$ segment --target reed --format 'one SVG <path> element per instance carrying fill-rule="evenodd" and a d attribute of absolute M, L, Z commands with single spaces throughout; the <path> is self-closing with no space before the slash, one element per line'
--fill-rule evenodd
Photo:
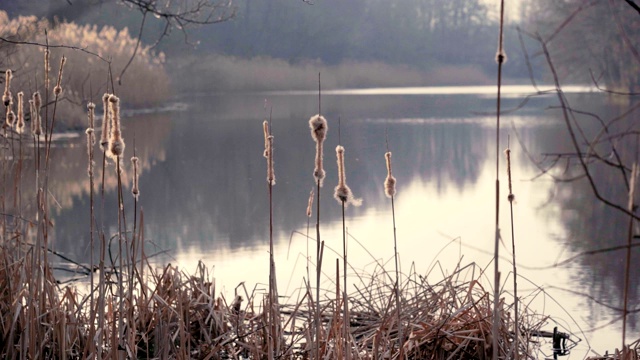
<path fill-rule="evenodd" d="M 495 162 L 496 166 L 495 197 L 495 223 L 494 256 L 493 260 L 494 264 L 494 291 L 493 332 L 497 333 L 499 329 L 500 318 L 499 305 L 500 283 L 499 260 L 500 226 L 499 225 L 500 194 L 499 173 L 499 162 L 500 124 L 501 102 L 502 67 L 506 59 L 505 52 L 503 46 L 504 8 L 504 0 L 500 0 L 500 17 L 499 26 L 498 49 L 496 54 L 497 70 L 497 89 L 496 112 L 496 137 L 495 141 L 496 151 L 496 157 Z M 493 360 L 498 360 L 499 355 L 498 342 L 496 337 L 494 337 L 492 345 L 493 352 L 492 357 Z"/>
<path fill-rule="evenodd" d="M 320 233 L 320 192 L 325 176 L 325 172 L 323 166 L 323 146 L 328 129 L 327 121 L 320 113 L 321 104 L 320 89 L 320 73 L 318 80 L 319 92 L 319 113 L 309 119 L 309 125 L 311 132 L 311 136 L 315 143 L 316 148 L 313 174 L 316 185 L 316 288 L 315 345 L 315 352 L 314 350 L 315 359 L 320 359 L 322 355 L 320 351 L 321 325 L 319 304 L 320 302 L 320 291 L 321 273 L 324 244 L 321 240 Z"/>
<path fill-rule="evenodd" d="M 516 259 L 515 236 L 515 232 L 513 212 L 513 203 L 515 199 L 512 189 L 511 155 L 511 151 L 508 147 L 505 151 L 507 166 L 508 188 L 509 190 L 508 199 L 510 206 L 510 216 L 512 251 L 513 274 L 514 302 L 514 330 L 513 328 L 514 336 L 514 349 L 513 353 L 514 359 L 519 359 L 519 338 L 520 334 L 519 325 L 519 320 L 518 305 L 519 303 L 517 287 L 517 264 Z"/>
<path fill-rule="evenodd" d="M 395 278 L 394 291 L 396 310 L 396 318 L 399 338 L 399 358 L 403 358 L 404 352 L 404 334 L 402 324 L 401 313 L 400 286 L 400 276 L 398 256 L 396 224 L 395 207 L 394 200 L 396 192 L 396 179 L 392 173 L 392 153 L 386 149 L 385 158 L 387 173 L 383 186 L 385 195 L 390 199 L 391 204 L 393 231 L 394 251 Z"/>

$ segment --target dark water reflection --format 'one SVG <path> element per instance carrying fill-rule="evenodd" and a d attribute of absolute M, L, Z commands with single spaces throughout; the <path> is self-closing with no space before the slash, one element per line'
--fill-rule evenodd
<path fill-rule="evenodd" d="M 316 95 L 248 94 L 242 95 L 197 96 L 179 99 L 188 106 L 186 111 L 132 116 L 124 120 L 128 159 L 132 153 L 135 132 L 135 147 L 143 168 L 140 183 L 146 238 L 161 248 L 170 249 L 176 258 L 189 261 L 205 257 L 220 269 L 218 276 L 226 277 L 224 266 L 247 266 L 247 261 L 263 261 L 266 269 L 265 245 L 268 241 L 268 201 L 261 121 L 272 111 L 272 127 L 275 138 L 275 163 L 274 212 L 276 241 L 285 252 L 292 231 L 304 231 L 307 223 L 305 211 L 312 180 L 314 148 L 306 121 L 318 111 Z M 492 245 L 495 168 L 495 118 L 487 114 L 496 106 L 490 95 L 380 95 L 323 97 L 322 112 L 331 122 L 325 153 L 327 176 L 322 192 L 322 215 L 330 239 L 340 219 L 340 207 L 332 198 L 332 190 L 337 182 L 334 150 L 339 140 L 346 149 L 347 180 L 355 195 L 364 199 L 363 206 L 347 212 L 354 234 L 366 240 L 369 252 L 386 259 L 392 255 L 392 248 L 381 245 L 389 239 L 388 209 L 388 201 L 383 195 L 385 138 L 387 134 L 398 184 L 399 233 L 402 237 L 400 252 L 408 265 L 412 260 L 427 266 L 441 247 L 460 236 L 466 258 L 486 265 Z M 622 251 L 583 257 L 560 267 L 534 271 L 577 253 L 626 243 L 628 220 L 595 200 L 586 180 L 555 184 L 545 176 L 534 182 L 526 181 L 540 173 L 518 144 L 511 123 L 517 128 L 521 141 L 538 161 L 543 153 L 558 153 L 572 151 L 558 111 L 544 109 L 555 104 L 554 97 L 533 98 L 524 108 L 504 118 L 500 149 L 506 149 L 508 138 L 513 149 L 516 202 L 516 232 L 524 275 L 549 288 L 577 318 L 583 328 L 596 327 L 620 315 L 581 296 L 574 296 L 560 289 L 584 292 L 613 307 L 621 307 L 624 258 Z M 68 147 L 55 149 L 66 165 L 56 168 L 54 189 L 61 205 L 56 216 L 56 248 L 77 259 L 88 259 L 88 184 L 83 144 L 78 140 Z M 604 194 L 624 204 L 626 191 L 607 169 L 595 173 Z M 571 100 L 588 110 L 611 116 L 618 110 L 592 94 L 574 95 Z M 115 183 L 112 173 L 107 186 L 105 222 L 112 233 L 116 229 Z M 631 308 L 640 307 L 637 270 L 632 272 Z M 577 171 L 572 164 L 553 170 L 558 177 Z M 600 130 L 594 120 L 581 123 L 586 134 Z M 502 205 L 504 237 L 509 231 L 506 200 Z M 504 101 L 506 107 L 516 107 L 521 99 L 514 95 Z M 455 250 L 454 258 L 441 259 L 452 268 L 459 253 Z M 631 333 L 638 337 L 637 318 L 634 314 Z M 262 272 L 254 268 L 239 276 L 250 277 Z M 640 261 L 640 249 L 635 248 L 632 263 Z M 126 209 L 132 210 L 132 198 L 126 195 Z M 611 332 L 602 340 L 611 345 Z M 501 253 L 511 253 L 509 244 Z M 501 190 L 506 196 L 506 179 Z M 301 270 L 297 264 L 286 267 Z"/>

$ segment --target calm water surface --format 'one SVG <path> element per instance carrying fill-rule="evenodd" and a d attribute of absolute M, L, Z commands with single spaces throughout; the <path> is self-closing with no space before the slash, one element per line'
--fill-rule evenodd
<path fill-rule="evenodd" d="M 261 122 L 271 114 L 275 148 L 274 227 L 279 293 L 296 296 L 306 274 L 307 236 L 306 202 L 314 184 L 312 175 L 315 150 L 308 127 L 308 118 L 318 112 L 317 95 L 312 92 L 279 92 L 275 93 L 180 96 L 175 111 L 131 114 L 123 121 L 127 160 L 135 150 L 142 164 L 140 205 L 144 212 L 145 236 L 148 240 L 147 253 L 170 250 L 162 259 L 191 272 L 201 259 L 211 268 L 219 288 L 229 296 L 243 280 L 249 288 L 266 288 L 268 281 L 268 200 Z M 334 150 L 339 141 L 346 149 L 347 182 L 363 206 L 346 208 L 351 274 L 371 272 L 381 263 L 393 271 L 393 231 L 390 202 L 384 195 L 386 136 L 393 155 L 393 170 L 398 182 L 395 200 L 398 244 L 402 269 L 406 274 L 411 268 L 436 280 L 453 271 L 460 258 L 487 268 L 486 289 L 492 285 L 495 209 L 495 106 L 493 87 L 380 89 L 326 92 L 322 99 L 322 112 L 329 122 L 328 140 L 325 144 L 325 184 L 321 192 L 321 236 L 326 243 L 325 264 L 333 264 L 342 252 L 341 207 L 331 196 L 337 181 Z M 583 339 L 571 358 L 584 358 L 590 345 L 599 353 L 618 347 L 621 326 L 620 313 L 598 303 L 621 308 L 624 259 L 622 251 L 588 256 L 557 266 L 553 265 L 584 251 L 624 244 L 627 220 L 596 202 L 585 179 L 556 184 L 549 175 L 538 175 L 553 162 L 552 154 L 572 152 L 565 126 L 552 95 L 534 97 L 516 111 L 503 115 L 499 151 L 510 145 L 512 152 L 513 191 L 516 196 L 513 211 L 519 277 L 519 295 L 536 311 L 554 316 L 546 328 L 558 327 Z M 80 138 L 54 150 L 66 161 L 55 169 L 53 192 L 58 204 L 55 220 L 55 248 L 76 259 L 88 259 L 88 184 L 84 146 Z M 506 290 L 511 291 L 511 230 L 504 154 L 500 153 L 501 229 L 503 240 L 500 265 Z M 622 110 L 603 102 L 602 96 L 571 88 L 570 100 L 574 106 L 610 118 Z M 115 183 L 112 165 L 107 180 L 105 227 L 112 233 L 117 230 Z M 605 170 L 596 175 L 604 193 L 626 204 L 620 182 Z M 531 88 L 506 87 L 504 108 L 517 108 Z M 578 170 L 576 161 L 559 161 L 549 174 L 565 178 Z M 639 308 L 637 270 L 632 283 L 631 308 Z M 582 119 L 580 123 L 586 135 L 600 130 L 592 119 Z M 632 315 L 629 340 L 640 337 L 636 315 Z M 634 263 L 640 261 L 640 251 L 634 250 Z M 315 243 L 310 244 L 311 257 L 315 259 Z M 127 196 L 126 209 L 132 210 L 132 200 Z M 592 299 L 575 293 L 587 293 Z"/>

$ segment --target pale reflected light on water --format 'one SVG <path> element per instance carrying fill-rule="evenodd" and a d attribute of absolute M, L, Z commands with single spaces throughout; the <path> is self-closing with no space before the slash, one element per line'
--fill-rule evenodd
<path fill-rule="evenodd" d="M 462 257 L 462 264 L 474 262 L 483 269 L 484 289 L 492 288 L 495 209 L 495 117 L 484 115 L 495 109 L 495 87 L 456 88 L 362 89 L 324 92 L 323 113 L 330 121 L 325 153 L 327 176 L 321 195 L 321 236 L 326 245 L 323 286 L 331 289 L 336 259 L 342 255 L 342 227 L 340 205 L 331 197 L 336 180 L 334 147 L 338 144 L 337 118 L 341 117 L 341 143 L 346 149 L 347 182 L 356 196 L 365 199 L 361 208 L 347 208 L 349 282 L 358 283 L 357 274 L 370 274 L 382 263 L 388 272 L 393 272 L 393 230 L 390 202 L 383 194 L 385 139 L 388 135 L 398 193 L 395 199 L 398 247 L 403 274 L 412 269 L 434 281 L 453 271 Z M 187 106 L 169 113 L 135 115 L 123 121 L 125 139 L 134 130 L 142 164 L 140 205 L 144 208 L 148 254 L 159 248 L 170 250 L 157 266 L 170 262 L 189 272 L 202 260 L 211 269 L 218 288 L 229 299 L 241 282 L 249 289 L 266 289 L 268 282 L 268 211 L 266 175 L 261 121 L 266 117 L 265 96 L 272 112 L 275 151 L 274 226 L 276 264 L 280 295 L 297 297 L 307 270 L 307 197 L 312 186 L 314 148 L 307 121 L 317 110 L 317 95 L 313 92 L 260 93 L 256 94 L 229 94 L 179 99 Z M 620 315 L 569 291 L 584 292 L 617 308 L 620 303 L 620 262 L 607 256 L 581 258 L 558 267 L 553 265 L 580 252 L 626 242 L 616 230 L 620 217 L 611 216 L 595 201 L 586 183 L 556 184 L 546 175 L 531 182 L 541 171 L 531 160 L 544 160 L 543 153 L 572 151 L 558 113 L 545 111 L 553 102 L 553 96 L 534 97 L 516 113 L 503 116 L 500 150 L 511 144 L 513 165 L 514 217 L 520 296 L 535 311 L 553 316 L 546 328 L 557 326 L 584 339 L 571 358 L 583 358 L 588 344 L 602 352 L 617 346 L 621 322 L 606 325 Z M 67 163 L 60 176 L 63 180 L 54 190 L 63 205 L 56 217 L 56 248 L 79 259 L 87 259 L 88 248 L 76 244 L 87 237 L 87 181 L 72 186 L 71 177 L 84 179 L 83 146 L 77 146 L 59 149 L 67 159 L 78 152 L 78 160 Z M 505 291 L 512 292 L 511 235 L 505 161 L 500 153 L 500 224 L 502 237 L 500 267 Z M 507 109 L 519 106 L 529 87 L 505 87 Z M 584 88 L 566 88 L 566 92 L 589 106 L 596 104 Z M 310 223 L 309 257 L 315 261 L 315 207 Z M 108 188 L 105 209 L 115 209 L 116 199 L 113 188 Z M 116 211 L 106 212 L 106 228 L 114 230 Z M 632 321 L 629 338 L 640 337 L 636 321 Z M 126 209 L 132 209 L 132 199 L 127 199 Z M 316 270 L 311 263 L 312 284 Z M 632 289 L 639 289 L 637 275 Z M 636 308 L 639 304 L 635 297 L 630 303 Z M 127 152 L 134 147 L 128 141 Z M 595 332 L 581 332 L 602 327 Z M 554 170 L 557 175 L 567 169 Z"/>

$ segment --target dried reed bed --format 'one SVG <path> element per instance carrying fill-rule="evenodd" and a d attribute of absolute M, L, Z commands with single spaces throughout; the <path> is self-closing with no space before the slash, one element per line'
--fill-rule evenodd
<path fill-rule="evenodd" d="M 122 310 L 118 310 L 117 285 L 114 269 L 106 271 L 107 294 L 105 327 L 90 341 L 90 319 L 91 297 L 71 287 L 61 287 L 51 274 L 45 281 L 42 290 L 46 294 L 41 317 L 37 322 L 43 340 L 37 353 L 44 358 L 94 358 L 96 354 L 88 352 L 90 344 L 103 344 L 97 350 L 103 358 L 221 359 L 266 358 L 269 352 L 268 339 L 274 335 L 284 339 L 274 351 L 274 358 L 299 359 L 313 358 L 316 307 L 321 311 L 320 352 L 321 359 L 343 359 L 348 351 L 353 359 L 397 359 L 401 345 L 408 359 L 484 359 L 492 357 L 492 290 L 481 285 L 482 270 L 473 264 L 457 269 L 437 283 L 429 283 L 424 276 L 413 272 L 404 277 L 400 289 L 400 318 L 405 336 L 403 342 L 399 339 L 393 274 L 380 267 L 371 274 L 359 274 L 354 293 L 348 295 L 350 310 L 348 347 L 344 349 L 343 314 L 343 290 L 337 282 L 332 290 L 324 292 L 320 304 L 315 303 L 311 288 L 303 289 L 303 296 L 280 305 L 281 326 L 269 327 L 266 292 L 237 287 L 235 298 L 229 299 L 217 292 L 214 280 L 203 263 L 199 263 L 194 273 L 185 272 L 174 266 L 153 269 L 144 257 L 138 264 L 133 276 L 144 276 L 132 290 L 124 280 L 124 294 L 134 294 L 127 298 Z M 25 305 L 29 295 L 27 279 L 31 276 L 30 256 L 23 256 L 32 249 L 21 248 L 7 240 L 0 248 L 0 336 L 0 355 L 4 358 L 27 358 L 29 337 L 24 332 L 32 320 Z M 530 312 L 527 308 L 521 310 L 521 325 L 520 354 L 535 357 L 540 345 L 535 333 L 547 324 L 548 317 Z M 509 354 L 514 341 L 510 314 L 512 307 L 501 298 L 501 324 L 497 336 L 501 357 Z M 119 320 L 124 320 L 126 327 L 124 343 L 118 339 L 117 326 Z M 278 329 L 281 334 L 269 334 L 270 329 Z M 631 345 L 638 355 L 638 342 Z"/>

